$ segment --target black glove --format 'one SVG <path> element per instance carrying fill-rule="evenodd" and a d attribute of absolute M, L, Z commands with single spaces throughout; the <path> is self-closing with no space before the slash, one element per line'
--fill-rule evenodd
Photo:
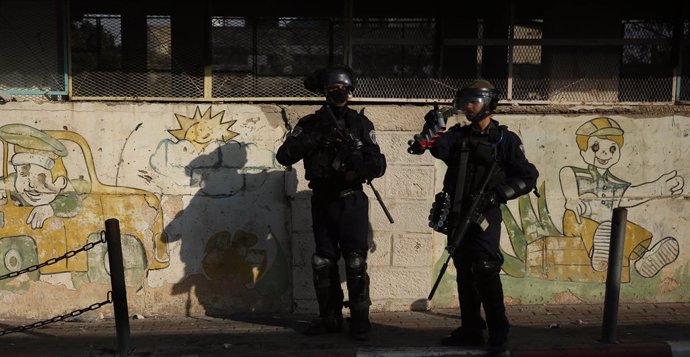
<path fill-rule="evenodd" d="M 329 150 L 336 145 L 336 139 L 332 135 L 328 135 L 317 131 L 313 131 L 315 132 L 306 133 L 299 136 L 298 137 L 302 144 L 305 149 L 311 150 L 320 149 Z"/>
<path fill-rule="evenodd" d="M 419 138 L 423 147 L 428 148 L 432 146 L 435 141 L 445 130 L 445 118 L 439 110 L 434 109 L 428 112 L 424 117 L 425 121 L 422 132 L 419 134 Z"/>
<path fill-rule="evenodd" d="M 337 143 L 337 139 L 332 135 L 322 134 L 318 133 L 316 139 L 317 137 L 318 146 L 323 149 L 328 150 L 332 149 Z"/>
<path fill-rule="evenodd" d="M 354 150 L 349 153 L 347 159 L 348 167 L 352 170 L 356 172 L 360 177 L 364 177 L 366 173 L 365 174 L 365 170 L 364 159 L 361 150 Z"/>
<path fill-rule="evenodd" d="M 425 123 L 428 122 L 435 122 L 436 120 L 436 114 L 437 110 L 436 109 L 432 109 L 425 114 L 424 119 Z"/>
<path fill-rule="evenodd" d="M 303 133 L 295 137 L 295 140 L 304 152 L 310 152 L 314 150 L 318 147 L 318 135 L 315 133 Z"/>
<path fill-rule="evenodd" d="M 426 140 L 430 141 L 435 136 L 440 133 L 444 131 L 446 126 L 446 119 L 441 111 L 437 109 L 432 109 L 426 114 L 424 118 L 425 122 L 423 131 L 422 133 Z"/>
<path fill-rule="evenodd" d="M 501 196 L 500 192 L 497 190 L 493 190 L 483 193 L 479 199 L 477 206 L 477 212 L 480 213 L 485 211 L 488 209 L 496 207 L 507 202 L 505 198 Z"/>
<path fill-rule="evenodd" d="M 420 155 L 424 153 L 426 149 L 421 143 L 423 139 L 421 135 L 416 133 L 412 139 L 408 141 L 408 146 L 409 146 L 407 150 L 409 154 L 418 155 Z"/>

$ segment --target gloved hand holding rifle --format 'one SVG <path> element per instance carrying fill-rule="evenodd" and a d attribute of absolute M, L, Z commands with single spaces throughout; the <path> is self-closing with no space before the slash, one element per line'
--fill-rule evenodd
<path fill-rule="evenodd" d="M 348 165 L 353 166 L 356 172 L 363 164 L 363 158 L 361 150 L 363 143 L 356 138 L 345 128 L 340 128 L 333 113 L 330 108 L 326 106 L 328 114 L 332 121 L 333 133 L 332 139 L 338 147 L 335 159 L 333 161 L 333 168 L 337 171 L 347 171 Z M 373 185 L 371 179 L 365 180 L 374 193 L 377 200 L 390 223 L 393 224 L 394 220 L 386 206 L 380 194 Z"/>
<path fill-rule="evenodd" d="M 487 176 L 480 189 L 473 197 L 472 203 L 466 210 L 464 215 L 459 221 L 451 219 L 449 221 L 450 225 L 456 224 L 448 227 L 448 244 L 445 248 L 448 252 L 448 256 L 442 267 L 429 295 L 428 300 L 432 299 L 447 269 L 449 262 L 455 251 L 460 245 L 469 227 L 473 223 L 477 223 L 480 227 L 485 228 L 486 220 L 482 213 L 487 206 L 497 204 L 496 198 L 493 194 L 486 191 L 486 186 L 491 180 L 497 168 L 498 164 L 495 160 L 490 167 Z M 455 203 L 449 217 L 456 217 L 460 215 L 460 204 Z M 459 196 L 456 191 L 456 198 Z"/>

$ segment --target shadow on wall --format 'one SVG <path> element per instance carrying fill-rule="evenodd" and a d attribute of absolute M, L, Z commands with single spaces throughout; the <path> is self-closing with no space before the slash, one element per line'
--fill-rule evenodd
<path fill-rule="evenodd" d="M 292 329 L 298 332 L 303 332 L 309 327 L 311 320 L 318 318 L 318 305 L 316 300 L 311 263 L 312 256 L 315 252 L 315 245 L 311 225 L 311 207 L 310 200 L 312 192 L 308 190 L 296 192 L 288 188 L 288 195 L 292 201 L 306 201 L 307 204 L 292 204 L 292 209 L 304 210 L 304 212 L 292 212 L 293 223 L 296 217 L 304 217 L 309 220 L 308 224 L 301 224 L 299 229 L 291 231 L 292 239 L 301 239 L 309 241 L 293 242 L 293 247 L 302 247 L 293 253 L 294 257 L 292 269 L 294 285 L 292 288 L 294 292 L 294 299 L 289 306 L 295 307 L 289 312 L 297 312 L 297 315 L 274 314 L 264 315 L 241 313 L 233 314 L 229 317 L 234 320 L 266 325 L 279 326 Z M 342 254 L 338 261 L 340 282 L 343 289 L 345 302 L 349 299 L 346 284 L 346 277 L 344 260 Z M 373 238 L 373 229 L 369 223 L 367 236 L 368 242 L 368 253 L 369 257 L 377 251 L 377 246 Z M 343 308 L 343 313 L 346 317 L 349 313 L 347 308 Z M 370 198 L 369 211 L 371 209 L 374 198 Z M 294 176 L 287 180 L 296 182 Z M 288 176 L 296 174 L 293 170 Z M 371 276 L 371 268 L 368 272 Z"/>
<path fill-rule="evenodd" d="M 185 166 L 185 173 L 189 179 L 189 186 L 197 190 L 192 197 L 183 195 L 171 196 L 168 205 L 177 209 L 178 213 L 165 228 L 172 246 L 179 247 L 179 256 L 184 267 L 184 277 L 172 287 L 172 295 L 184 295 L 186 315 L 227 316 L 234 313 L 261 311 L 279 312 L 289 310 L 290 291 L 288 259 L 277 237 L 286 235 L 283 184 L 283 171 L 260 167 L 247 167 L 247 145 L 232 141 L 227 141 L 208 153 L 203 153 Z"/>

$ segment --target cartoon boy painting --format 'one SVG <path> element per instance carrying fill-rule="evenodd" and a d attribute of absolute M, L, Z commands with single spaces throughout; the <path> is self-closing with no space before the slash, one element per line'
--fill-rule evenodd
<path fill-rule="evenodd" d="M 654 181 L 634 185 L 618 178 L 611 173 L 610 168 L 620 160 L 620 150 L 624 142 L 623 131 L 617 122 L 608 117 L 599 117 L 585 123 L 576 130 L 576 140 L 581 156 L 587 167 L 566 166 L 560 170 L 560 179 L 562 192 L 566 200 L 563 221 L 563 233 L 567 236 L 580 237 L 589 253 L 592 268 L 596 271 L 607 271 L 612 212 L 615 207 L 633 207 L 651 200 L 665 196 L 675 197 L 683 193 L 684 179 L 674 170 L 662 175 Z M 678 241 L 672 237 L 665 237 L 650 248 L 652 241 L 652 234 L 643 227 L 629 221 L 626 225 L 624 248 L 624 257 L 630 261 L 635 261 L 634 265 L 637 272 L 644 277 L 652 277 L 678 257 L 679 251 Z"/>
<path fill-rule="evenodd" d="M 80 202 L 75 192 L 64 190 L 68 185 L 65 168 L 62 164 L 61 158 L 67 155 L 67 150 L 61 142 L 40 130 L 21 124 L 9 124 L 0 128 L 0 139 L 8 143 L 14 144 L 14 154 L 10 160 L 16 171 L 8 175 L 4 186 L 4 190 L 0 190 L 0 200 L 9 197 L 16 206 L 29 206 L 33 207 L 26 220 L 26 224 L 30 225 L 32 229 L 42 228 L 45 221 L 52 216 L 65 217 L 74 217 L 80 208 Z"/>

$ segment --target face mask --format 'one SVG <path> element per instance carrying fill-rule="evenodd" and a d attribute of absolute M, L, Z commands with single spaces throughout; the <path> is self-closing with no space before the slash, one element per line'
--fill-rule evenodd
<path fill-rule="evenodd" d="M 471 122 L 476 122 L 480 121 L 485 118 L 491 114 L 489 112 L 483 109 L 478 113 L 477 114 L 465 113 L 466 118 Z"/>
<path fill-rule="evenodd" d="M 340 104 L 344 103 L 348 100 L 349 92 L 346 88 L 342 90 L 336 90 L 329 92 L 326 93 L 326 98 L 329 104 Z"/>

